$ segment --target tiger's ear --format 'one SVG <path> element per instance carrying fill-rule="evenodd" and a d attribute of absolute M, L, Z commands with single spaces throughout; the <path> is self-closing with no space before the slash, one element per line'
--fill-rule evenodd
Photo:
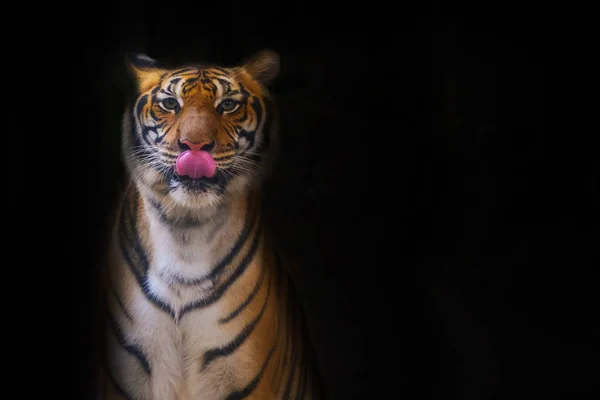
<path fill-rule="evenodd" d="M 139 92 L 144 92 L 159 82 L 163 74 L 167 72 L 167 70 L 155 60 L 144 54 L 131 53 L 126 59 L 126 64 Z"/>
<path fill-rule="evenodd" d="M 271 50 L 262 50 L 256 54 L 246 62 L 244 63 L 243 68 L 247 73 L 264 86 L 269 86 L 279 74 L 280 70 L 280 56 L 275 52 Z"/>

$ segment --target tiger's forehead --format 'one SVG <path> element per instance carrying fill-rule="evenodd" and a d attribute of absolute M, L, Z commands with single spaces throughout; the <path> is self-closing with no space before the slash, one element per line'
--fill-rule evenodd
<path fill-rule="evenodd" d="M 218 67 L 199 67 L 189 66 L 175 69 L 167 72 L 163 75 L 159 84 L 154 90 L 154 94 L 159 98 L 163 97 L 172 96 L 188 97 L 200 94 L 204 97 L 208 97 L 213 98 L 217 97 L 243 95 L 246 91 L 242 82 L 242 76 L 238 69 L 230 68 L 230 69 Z"/>

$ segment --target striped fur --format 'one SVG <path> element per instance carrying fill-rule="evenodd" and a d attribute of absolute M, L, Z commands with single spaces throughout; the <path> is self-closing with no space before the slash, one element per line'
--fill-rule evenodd
<path fill-rule="evenodd" d="M 104 399 L 163 400 L 277 399 L 314 399 L 320 397 L 320 387 L 311 348 L 305 333 L 301 310 L 286 270 L 280 266 L 262 222 L 260 184 L 269 162 L 267 151 L 275 139 L 277 126 L 267 87 L 278 71 L 278 57 L 270 52 L 262 52 L 241 67 L 193 66 L 167 70 L 145 56 L 136 56 L 130 65 L 139 93 L 132 107 L 125 112 L 123 128 L 123 153 L 130 179 L 116 213 L 104 276 L 105 343 L 103 377 Z M 175 173 L 175 159 L 182 149 L 177 142 L 184 136 L 189 140 L 213 142 L 210 152 L 218 163 L 215 178 L 185 181 Z M 224 99 L 235 100 L 223 106 Z"/>

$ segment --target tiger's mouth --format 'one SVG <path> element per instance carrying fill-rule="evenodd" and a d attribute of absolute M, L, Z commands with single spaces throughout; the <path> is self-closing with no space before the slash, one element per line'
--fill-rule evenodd
<path fill-rule="evenodd" d="M 189 191 L 201 193 L 210 190 L 223 191 L 228 181 L 227 175 L 218 170 L 216 172 L 213 177 L 205 177 L 195 178 L 185 175 L 180 175 L 174 167 L 173 167 L 170 179 L 172 188 L 182 187 Z"/>
<path fill-rule="evenodd" d="M 172 173 L 172 178 L 173 186 L 181 186 L 191 191 L 198 192 L 206 191 L 210 189 L 223 189 L 226 182 L 224 173 L 219 173 L 216 162 L 212 155 L 208 152 L 203 150 L 185 150 L 177 158 Z"/>

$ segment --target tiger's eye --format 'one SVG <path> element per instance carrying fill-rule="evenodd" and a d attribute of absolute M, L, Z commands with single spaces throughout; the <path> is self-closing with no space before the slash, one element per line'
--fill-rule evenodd
<path fill-rule="evenodd" d="M 174 98 L 164 98 L 166 99 L 162 100 L 162 106 L 167 110 L 175 110 L 179 105 L 178 101 Z"/>
<path fill-rule="evenodd" d="M 231 99 L 225 99 L 224 101 L 220 103 L 220 108 L 224 111 L 230 111 L 234 109 L 237 105 L 237 102 Z"/>

